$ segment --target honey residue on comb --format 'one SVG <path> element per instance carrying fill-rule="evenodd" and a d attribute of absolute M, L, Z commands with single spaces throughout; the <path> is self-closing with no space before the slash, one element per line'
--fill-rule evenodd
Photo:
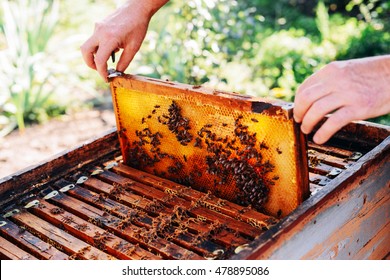
<path fill-rule="evenodd" d="M 213 127 L 221 126 L 221 124 L 204 123 L 199 129 L 193 129 L 196 127 L 189 118 L 183 115 L 182 110 L 177 101 L 172 101 L 167 110 L 160 109 L 161 105 L 154 105 L 152 111 L 141 117 L 139 121 L 140 127 L 132 132 L 128 133 L 126 152 L 124 156 L 125 163 L 133 167 L 148 171 L 161 176 L 202 191 L 212 190 L 217 196 L 224 197 L 229 194 L 231 200 L 242 205 L 249 205 L 258 210 L 263 210 L 263 205 L 267 201 L 269 189 L 279 177 L 274 175 L 270 180 L 266 175 L 273 171 L 274 165 L 268 160 L 263 160 L 262 153 L 265 144 L 257 142 L 257 132 L 250 132 L 248 126 L 243 123 L 243 116 L 239 115 L 229 122 L 235 125 L 232 130 L 224 129 L 225 133 L 213 130 Z M 164 138 L 175 139 L 183 148 L 188 150 L 188 155 L 172 153 L 160 146 Z M 151 130 L 156 119 L 160 126 L 166 126 L 169 133 Z M 251 118 L 251 122 L 258 122 L 256 118 Z M 138 127 L 133 123 L 134 128 Z"/>

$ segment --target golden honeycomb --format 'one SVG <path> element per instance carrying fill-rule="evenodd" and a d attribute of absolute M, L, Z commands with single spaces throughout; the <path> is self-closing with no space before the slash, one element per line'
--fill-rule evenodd
<path fill-rule="evenodd" d="M 304 148 L 303 138 L 289 114 L 289 110 L 283 108 L 283 103 L 275 105 L 263 100 L 205 89 L 195 86 L 183 85 L 135 76 L 125 75 L 111 80 L 111 86 L 121 147 L 124 163 L 136 168 L 205 192 L 210 192 L 217 196 L 242 205 L 248 205 L 257 210 L 281 218 L 296 208 L 308 194 L 307 164 Z M 256 104 L 260 104 L 260 110 L 256 109 Z"/>

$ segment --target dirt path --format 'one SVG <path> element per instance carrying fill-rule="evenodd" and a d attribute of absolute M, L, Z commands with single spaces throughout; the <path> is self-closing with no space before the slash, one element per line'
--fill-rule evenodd
<path fill-rule="evenodd" d="M 58 153 L 74 147 L 115 127 L 115 117 L 112 110 L 93 110 L 79 112 L 71 116 L 64 116 L 59 119 L 52 120 L 45 124 L 28 127 L 22 135 L 17 130 L 4 138 L 0 138 L 0 178 L 4 177 L 29 166 L 44 161 Z"/>

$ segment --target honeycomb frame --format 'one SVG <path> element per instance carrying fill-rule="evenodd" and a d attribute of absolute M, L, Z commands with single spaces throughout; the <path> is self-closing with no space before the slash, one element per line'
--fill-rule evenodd
<path fill-rule="evenodd" d="M 245 206 L 250 206 L 257 210 L 279 218 L 287 215 L 309 196 L 309 184 L 305 137 L 300 131 L 299 126 L 292 118 L 292 104 L 283 101 L 258 98 L 195 86 L 131 75 L 124 75 L 110 79 L 111 89 L 119 137 L 124 163 L 135 168 L 160 176 L 205 192 L 210 192 L 217 196 Z"/>

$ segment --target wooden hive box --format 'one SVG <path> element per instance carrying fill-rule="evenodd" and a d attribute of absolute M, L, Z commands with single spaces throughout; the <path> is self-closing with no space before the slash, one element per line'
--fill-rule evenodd
<path fill-rule="evenodd" d="M 311 194 L 294 210 L 283 217 L 268 213 L 264 214 L 251 207 L 243 206 L 214 194 L 201 191 L 128 166 L 124 165 L 117 131 L 111 131 L 100 137 L 46 161 L 0 180 L 0 259 L 378 259 L 389 258 L 390 246 L 390 127 L 364 122 L 350 123 L 325 145 L 316 145 L 309 140 L 307 148 L 307 163 Z"/>

